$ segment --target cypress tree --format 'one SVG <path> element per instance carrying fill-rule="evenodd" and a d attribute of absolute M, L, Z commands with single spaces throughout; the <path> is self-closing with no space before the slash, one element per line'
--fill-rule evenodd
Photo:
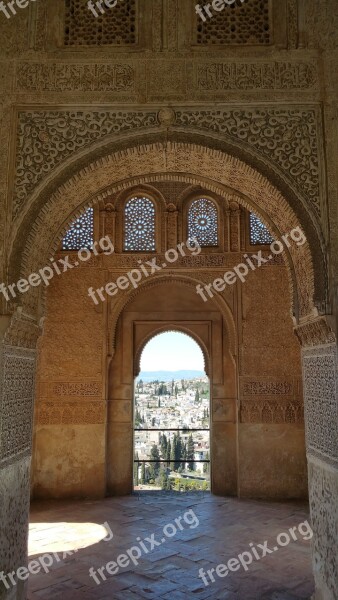
<path fill-rule="evenodd" d="M 146 477 L 145 464 L 143 461 L 141 469 L 141 484 L 145 484 L 146 482 Z"/>
<path fill-rule="evenodd" d="M 169 438 L 167 445 L 166 454 L 167 466 L 170 467 L 171 467 L 170 461 L 171 457 L 171 443 Z"/>
<path fill-rule="evenodd" d="M 194 460 L 194 443 L 193 439 L 192 434 L 189 435 L 187 446 L 187 460 L 192 461 Z M 194 464 L 193 462 L 189 462 L 188 467 L 189 470 L 193 471 L 194 469 Z"/>

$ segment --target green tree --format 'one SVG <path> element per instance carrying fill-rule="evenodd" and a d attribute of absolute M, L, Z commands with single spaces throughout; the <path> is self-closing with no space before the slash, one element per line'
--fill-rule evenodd
<path fill-rule="evenodd" d="M 156 461 L 150 463 L 149 471 L 150 477 L 151 479 L 155 479 L 158 476 L 160 468 L 160 455 L 158 447 L 155 443 L 151 449 L 150 453 L 150 457 L 149 457 L 151 461 Z"/>
<path fill-rule="evenodd" d="M 138 409 L 136 409 L 135 414 L 135 426 L 136 428 L 140 427 L 141 424 L 144 423 L 144 420 L 140 413 Z"/>
<path fill-rule="evenodd" d="M 159 483 L 161 487 L 162 490 L 169 491 L 172 489 L 171 482 L 165 469 L 161 470 L 159 478 Z"/>
<path fill-rule="evenodd" d="M 164 434 L 160 436 L 160 443 L 161 453 L 163 458 L 166 458 L 168 442 L 167 438 L 165 434 Z"/>
<path fill-rule="evenodd" d="M 171 446 L 170 458 L 171 464 L 171 468 L 174 469 L 176 468 L 177 447 L 177 445 L 176 434 L 174 434 L 173 440 Z"/>
<path fill-rule="evenodd" d="M 199 403 L 200 402 L 200 398 L 199 391 L 198 388 L 195 393 L 195 403 Z"/>
<path fill-rule="evenodd" d="M 145 464 L 146 463 L 142 462 L 141 471 L 141 478 L 140 482 L 141 484 L 145 484 L 146 482 L 146 473 Z"/>
<path fill-rule="evenodd" d="M 138 462 L 134 462 L 134 485 L 137 486 L 138 486 L 139 482 L 139 475 L 138 477 L 139 469 L 139 464 Z M 136 451 L 135 456 L 135 461 L 138 461 L 139 457 L 138 453 Z"/>
<path fill-rule="evenodd" d="M 171 460 L 171 442 L 169 438 L 167 445 L 166 454 L 167 467 L 171 467 L 170 458 Z"/>
<path fill-rule="evenodd" d="M 193 439 L 192 434 L 190 434 L 187 444 L 187 461 L 191 461 L 193 462 L 189 462 L 188 467 L 189 470 L 193 471 L 194 469 L 194 443 Z"/>
<path fill-rule="evenodd" d="M 178 391 L 178 387 L 179 386 L 175 385 L 175 395 L 177 399 Z"/>
<path fill-rule="evenodd" d="M 207 474 L 208 472 L 209 474 L 210 468 L 210 463 L 204 463 L 203 466 L 203 473 Z M 209 460 L 209 452 L 207 452 L 204 459 Z"/>

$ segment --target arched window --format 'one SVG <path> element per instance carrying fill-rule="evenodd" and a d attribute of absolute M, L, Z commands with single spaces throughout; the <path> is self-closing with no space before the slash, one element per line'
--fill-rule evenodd
<path fill-rule="evenodd" d="M 72 222 L 62 242 L 62 250 L 79 250 L 83 248 L 91 248 L 93 244 L 94 222 L 93 208 L 88 208 L 83 214 Z"/>
<path fill-rule="evenodd" d="M 254 213 L 250 213 L 250 245 L 258 245 L 271 244 L 274 240 L 267 228 Z"/>
<path fill-rule="evenodd" d="M 156 247 L 155 238 L 155 207 L 153 202 L 149 198 L 142 196 L 137 196 L 130 199 L 125 205 L 124 220 L 124 251 L 155 251 Z"/>
<path fill-rule="evenodd" d="M 189 208 L 188 215 L 188 238 L 196 237 L 201 247 L 202 246 L 218 246 L 218 215 L 216 205 L 210 200 L 203 197 L 192 202 Z"/>

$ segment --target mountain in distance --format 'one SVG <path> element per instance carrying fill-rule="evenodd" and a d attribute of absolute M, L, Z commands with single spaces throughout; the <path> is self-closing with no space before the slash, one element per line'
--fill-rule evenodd
<path fill-rule="evenodd" d="M 162 370 L 158 371 L 141 371 L 137 379 L 138 380 L 142 379 L 145 382 L 149 382 L 158 380 L 163 382 L 168 381 L 185 379 L 186 380 L 197 378 L 205 377 L 205 372 L 197 370 L 189 370 L 167 371 Z"/>

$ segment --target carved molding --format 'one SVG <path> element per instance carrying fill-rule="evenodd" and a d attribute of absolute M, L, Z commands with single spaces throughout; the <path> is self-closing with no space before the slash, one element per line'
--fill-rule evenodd
<path fill-rule="evenodd" d="M 55 382 L 40 381 L 39 386 L 39 398 L 53 398 L 53 401 L 60 399 L 61 403 L 65 398 L 69 399 L 82 397 L 83 398 L 100 398 L 102 394 L 102 381 L 81 381 L 65 382 L 53 381 Z"/>
<path fill-rule="evenodd" d="M 265 399 L 259 398 L 254 400 L 250 399 L 242 399 L 240 405 L 240 422 L 243 423 L 295 423 L 300 424 L 304 423 L 304 411 L 303 404 L 299 401 L 279 399 Z"/>
<path fill-rule="evenodd" d="M 295 328 L 295 332 L 301 344 L 304 348 L 314 346 L 331 343 L 336 341 L 335 335 L 328 323 L 326 317 L 318 317 L 318 318 L 311 320 L 299 325 Z"/>
<path fill-rule="evenodd" d="M 6 345 L 22 348 L 34 349 L 42 332 L 41 328 L 37 324 L 34 320 L 22 314 L 21 310 L 17 308 L 17 311 L 13 314 L 10 325 L 5 334 L 4 338 Z"/>
<path fill-rule="evenodd" d="M 202 61 L 197 64 L 194 64 L 195 86 L 197 90 L 211 92 L 211 93 L 226 90 L 303 90 L 318 90 L 318 77 L 316 65 L 314 63 L 304 62 L 295 63 L 291 62 L 241 62 L 209 61 L 208 62 Z"/>
<path fill-rule="evenodd" d="M 16 86 L 18 91 L 23 92 L 37 91 L 60 92 L 74 91 L 83 92 L 88 92 L 97 91 L 126 93 L 135 92 L 136 81 L 135 66 L 127 62 L 123 63 L 116 63 L 112 62 L 108 63 L 47 63 L 21 62 L 17 64 L 16 73 Z"/>
<path fill-rule="evenodd" d="M 300 382 L 291 380 L 290 381 L 281 379 L 279 380 L 271 379 L 255 380 L 248 377 L 241 377 L 240 381 L 241 385 L 241 393 L 243 397 L 270 396 L 285 396 L 292 397 L 296 394 L 300 394 Z"/>
<path fill-rule="evenodd" d="M 47 401 L 39 402 L 37 406 L 37 415 L 36 420 L 39 425 L 58 425 L 62 424 L 66 425 L 101 424 L 105 423 L 105 403 L 101 402 L 91 402 L 83 399 L 79 402 L 57 402 Z"/>

